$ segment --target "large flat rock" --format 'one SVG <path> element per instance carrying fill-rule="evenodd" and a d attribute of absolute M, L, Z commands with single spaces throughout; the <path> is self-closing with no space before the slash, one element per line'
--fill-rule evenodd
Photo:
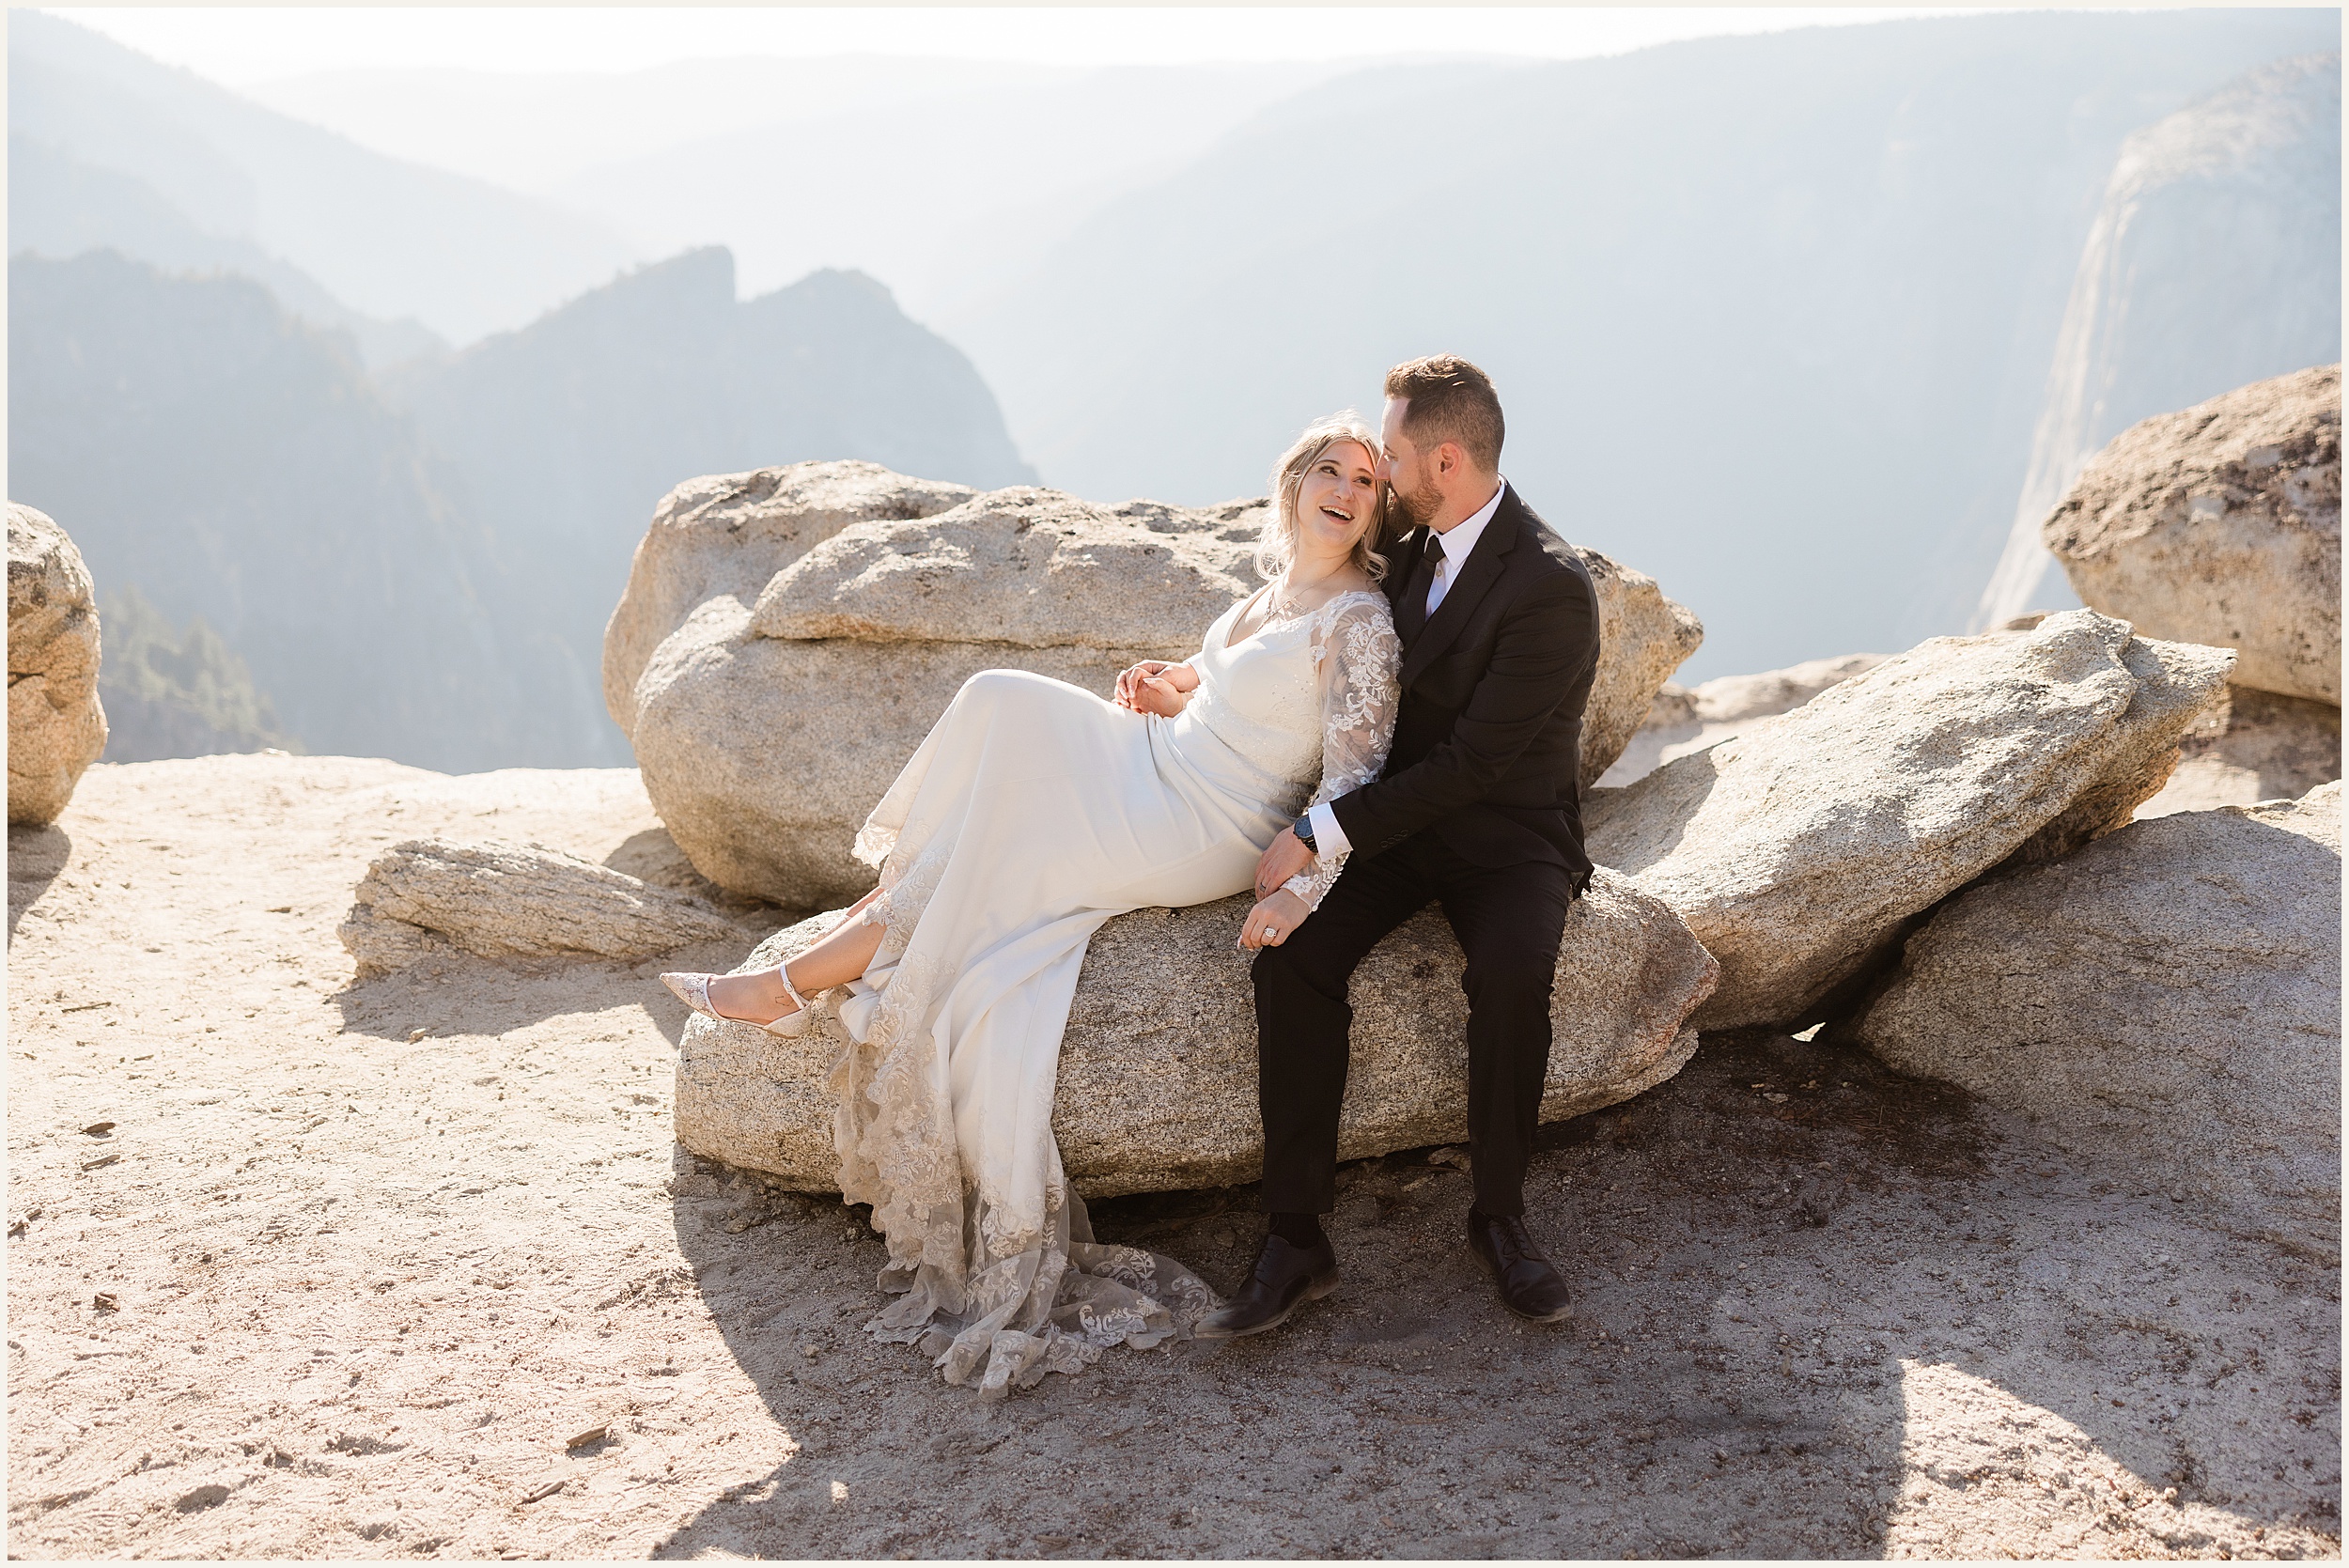
<path fill-rule="evenodd" d="M 677 843 L 705 876 L 736 892 L 802 908 L 848 900 L 871 885 L 871 873 L 848 853 L 857 829 L 964 680 L 983 669 L 1018 667 L 1107 694 L 1120 670 L 1138 660 L 1186 658 L 1217 614 L 1258 586 L 1252 557 L 1266 514 L 1261 499 L 1188 509 L 1139 500 L 1107 507 L 1030 486 L 976 494 L 863 464 L 813 463 L 688 482 L 661 504 L 606 639 L 606 704 L 633 744 L 647 790 Z M 1598 593 L 1604 648 L 1586 713 L 1581 776 L 1595 779 L 1636 731 L 1657 689 L 1703 639 L 1700 623 L 1644 575 L 1585 550 Z"/>
<path fill-rule="evenodd" d="M 1755 721 L 1790 711 L 1828 690 L 1883 663 L 1883 655 L 1862 653 L 1812 660 L 1780 670 L 1719 677 L 1689 689 L 1667 682 L 1657 690 L 1641 725 L 1597 783 L 1601 787 L 1619 788 L 1635 782 L 1663 764 L 1706 749 L 1727 739 Z"/>
<path fill-rule="evenodd" d="M 1231 941 L 1249 902 L 1244 897 L 1190 908 L 1139 910 L 1108 923 L 1089 950 L 1062 1048 L 1054 1124 L 1067 1172 L 1087 1196 L 1228 1185 L 1255 1179 L 1262 1170 L 1251 962 Z M 1696 1048 L 1688 1017 L 1712 988 L 1719 968 L 1670 909 L 1623 878 L 1603 870 L 1568 919 L 1553 1003 L 1554 1042 L 1541 1117 L 1554 1122 L 1618 1102 L 1671 1077 Z M 1353 1063 L 1342 1116 L 1342 1158 L 1464 1140 L 1467 1066 L 1461 952 L 1440 917 L 1428 910 L 1379 944 L 1354 977 Z M 769 1173 L 803 1191 L 838 1190 L 828 1075 L 848 1039 L 827 1009 L 805 1035 L 781 1040 L 747 1025 L 690 1017 L 679 1045 L 676 1118 L 678 1141 L 690 1151 Z M 809 944 L 838 917 L 826 914 L 775 934 L 741 968 L 770 967 Z"/>
<path fill-rule="evenodd" d="M 1909 919 L 2010 857 L 2028 862 L 2061 853 L 2119 826 L 2167 780 L 2182 735 L 2223 695 L 2231 652 L 2135 637 L 2127 624 L 2085 610 L 2052 616 L 2028 631 L 1932 640 L 1704 752 L 1680 758 L 1626 788 L 1595 795 L 1587 813 L 1591 855 L 1670 904 L 1722 965 L 1721 985 L 1696 1017 L 1703 1029 L 1770 1025 L 1798 1029 L 1821 1019 L 1823 1005 L 1885 959 Z"/>
<path fill-rule="evenodd" d="M 2129 620 L 2147 635 L 2239 649 L 2237 684 L 2340 706 L 2341 698 L 2341 380 L 2338 364 L 2256 382 L 2190 409 L 2145 420 L 2116 438 L 2092 460 L 2043 526 L 2043 535 L 2084 604 Z"/>
<path fill-rule="evenodd" d="M 496 840 L 467 842 L 430 837 L 397 845 L 378 857 L 355 889 L 351 909 L 337 931 L 363 982 L 456 948 L 500 962 L 641 959 L 739 936 L 739 928 L 716 908 L 609 865 L 599 864 L 545 846 Z"/>
<path fill-rule="evenodd" d="M 2337 1249 L 2341 1171 L 2341 784 L 2335 781 L 2295 801 L 2178 814 L 2139 822 L 2060 862 L 1985 882 L 1947 904 L 1907 944 L 1897 974 L 1857 1024 L 1855 1038 L 1901 1071 L 1947 1080 L 2032 1119 L 2049 1141 L 2169 1189 L 2210 1195 L 2325 1227 Z"/>

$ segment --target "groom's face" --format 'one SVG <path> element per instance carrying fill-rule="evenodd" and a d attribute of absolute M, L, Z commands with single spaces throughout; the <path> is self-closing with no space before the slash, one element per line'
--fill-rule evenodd
<path fill-rule="evenodd" d="M 1381 475 L 1389 487 L 1389 513 L 1404 528 L 1425 525 L 1440 508 L 1443 497 L 1430 470 L 1432 466 L 1402 429 L 1408 411 L 1408 399 L 1389 398 L 1384 407 L 1381 439 L 1385 451 Z"/>

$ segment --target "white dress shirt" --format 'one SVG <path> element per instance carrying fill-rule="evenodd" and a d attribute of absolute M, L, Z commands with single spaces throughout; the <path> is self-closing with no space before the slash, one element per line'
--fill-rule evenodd
<path fill-rule="evenodd" d="M 1424 606 L 1431 618 L 1485 530 L 1493 518 L 1508 487 L 1504 476 L 1482 509 L 1437 536 L 1442 551 L 1435 566 Z M 1350 853 L 1351 846 L 1328 801 L 1314 805 L 1306 815 L 1315 839 L 1316 857 Z"/>

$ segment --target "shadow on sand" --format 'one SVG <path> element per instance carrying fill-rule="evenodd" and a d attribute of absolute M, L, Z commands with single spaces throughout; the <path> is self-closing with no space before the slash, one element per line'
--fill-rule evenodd
<path fill-rule="evenodd" d="M 26 827 L 11 825 L 8 830 L 8 934 L 11 943 L 22 917 L 63 870 L 71 856 L 72 841 L 64 831 L 54 826 Z"/>
<path fill-rule="evenodd" d="M 2115 1462 L 2142 1497 L 2169 1488 L 2260 1521 L 2338 1529 L 2338 1311 L 2328 1259 L 2093 1180 L 1952 1090 L 1899 1078 L 1855 1052 L 1752 1034 L 1713 1039 L 1682 1075 L 1632 1103 L 1549 1128 L 1529 1188 L 1532 1217 L 1578 1289 L 1578 1317 L 1556 1330 L 1509 1318 L 1458 1244 L 1468 1180 L 1422 1152 L 1347 1166 L 1332 1229 L 1347 1273 L 1341 1293 L 1260 1340 L 1109 1354 L 1088 1372 L 990 1403 L 940 1383 L 910 1349 L 864 1340 L 882 1250 L 856 1213 L 680 1156 L 675 1223 L 704 1303 L 799 1453 L 693 1517 L 657 1554 L 1552 1557 L 1876 1555 L 1916 1470 L 1957 1487 L 2031 1480 L 2046 1433 L 2075 1431 L 2079 1454 Z M 1261 1234 L 1250 1188 L 1106 1201 L 1093 1211 L 1099 1234 L 1183 1257 L 1222 1289 L 1236 1284 Z M 2260 1364 L 2258 1321 L 2290 1320 L 2310 1366 Z M 2290 1424 L 2283 1446 L 2246 1441 L 2242 1420 Z"/>

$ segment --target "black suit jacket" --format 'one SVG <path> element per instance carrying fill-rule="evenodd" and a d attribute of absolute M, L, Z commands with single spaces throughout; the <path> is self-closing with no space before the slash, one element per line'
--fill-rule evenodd
<path fill-rule="evenodd" d="M 1332 800 L 1331 810 L 1356 853 L 1373 855 L 1426 828 L 1470 862 L 1492 867 L 1542 859 L 1565 866 L 1578 891 L 1588 884 L 1592 864 L 1584 851 L 1579 784 L 1581 724 L 1600 648 L 1596 592 L 1581 557 L 1507 487 L 1501 502 L 1432 617 L 1405 644 L 1400 706 L 1392 745 L 1380 780 Z M 1424 528 L 1412 530 L 1392 558 L 1416 563 L 1428 536 Z M 1386 591 L 1397 600 L 1415 574 L 1407 569 L 1391 574 Z"/>

